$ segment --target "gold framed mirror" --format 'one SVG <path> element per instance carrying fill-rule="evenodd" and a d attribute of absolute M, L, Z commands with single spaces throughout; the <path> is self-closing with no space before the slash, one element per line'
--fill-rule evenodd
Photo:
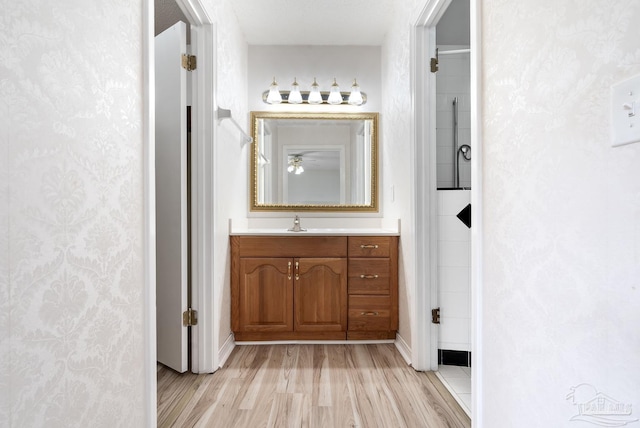
<path fill-rule="evenodd" d="M 280 112 L 251 112 L 251 131 L 253 139 L 250 163 L 250 211 L 293 211 L 378 212 L 378 113 L 302 113 Z"/>

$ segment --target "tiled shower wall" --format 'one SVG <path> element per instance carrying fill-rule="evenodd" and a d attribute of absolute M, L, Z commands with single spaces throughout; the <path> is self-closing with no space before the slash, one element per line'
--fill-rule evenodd
<path fill-rule="evenodd" d="M 441 310 L 441 319 L 438 349 L 461 351 L 471 351 L 470 338 L 470 229 L 456 216 L 470 203 L 470 190 L 438 190 L 438 299 Z"/>
<path fill-rule="evenodd" d="M 439 56 L 439 70 L 436 75 L 437 109 L 436 127 L 437 131 L 437 188 L 454 187 L 453 171 L 455 159 L 453 152 L 454 126 L 453 115 L 453 98 L 458 97 L 458 147 L 471 142 L 470 134 L 470 55 L 466 53 Z M 460 156 L 459 164 L 460 170 L 460 187 L 471 187 L 470 162 Z M 460 46 L 442 45 L 438 47 L 440 51 L 465 49 L 469 46 Z"/>

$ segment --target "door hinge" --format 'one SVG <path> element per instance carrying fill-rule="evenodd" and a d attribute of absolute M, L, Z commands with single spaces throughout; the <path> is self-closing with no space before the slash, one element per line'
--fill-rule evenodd
<path fill-rule="evenodd" d="M 440 308 L 434 308 L 436 309 L 432 309 L 432 323 L 436 324 L 440 324 Z"/>
<path fill-rule="evenodd" d="M 197 311 L 193 309 L 189 308 L 189 309 L 183 312 L 183 326 L 188 327 L 192 326 L 196 326 L 198 321 L 197 316 Z"/>
<path fill-rule="evenodd" d="M 195 55 L 182 54 L 182 67 L 188 71 L 192 71 L 196 69 L 197 64 L 196 57 Z"/>
<path fill-rule="evenodd" d="M 431 72 L 434 73 L 438 71 L 439 70 L 438 66 L 439 62 L 437 57 L 435 58 L 431 58 L 430 65 Z"/>
<path fill-rule="evenodd" d="M 439 66 L 439 59 L 438 48 L 436 48 L 436 53 L 435 57 L 431 58 L 430 63 L 430 70 L 432 73 L 436 73 L 439 69 L 438 64 Z"/>

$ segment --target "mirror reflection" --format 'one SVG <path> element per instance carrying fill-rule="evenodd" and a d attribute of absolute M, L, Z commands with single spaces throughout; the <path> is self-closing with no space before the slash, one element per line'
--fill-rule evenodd
<path fill-rule="evenodd" d="M 377 113 L 292 113 L 252 112 L 253 153 L 251 169 L 252 179 L 251 209 L 255 211 L 316 210 L 323 211 L 377 211 Z"/>

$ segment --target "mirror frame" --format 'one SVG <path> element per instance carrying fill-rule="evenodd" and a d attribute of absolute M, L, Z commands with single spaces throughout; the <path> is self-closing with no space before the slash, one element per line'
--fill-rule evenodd
<path fill-rule="evenodd" d="M 251 135 L 253 139 L 251 145 L 250 168 L 250 211 L 255 212 L 305 211 L 310 212 L 314 211 L 323 212 L 379 212 L 378 191 L 379 186 L 378 161 L 378 128 L 379 114 L 375 112 L 347 113 L 322 113 L 300 112 L 275 112 L 251 111 Z M 259 119 L 326 120 L 343 120 L 347 121 L 360 120 L 372 120 L 371 145 L 371 204 L 274 204 L 258 203 L 257 199 L 258 191 L 258 160 L 259 152 L 258 148 L 259 124 Z"/>

